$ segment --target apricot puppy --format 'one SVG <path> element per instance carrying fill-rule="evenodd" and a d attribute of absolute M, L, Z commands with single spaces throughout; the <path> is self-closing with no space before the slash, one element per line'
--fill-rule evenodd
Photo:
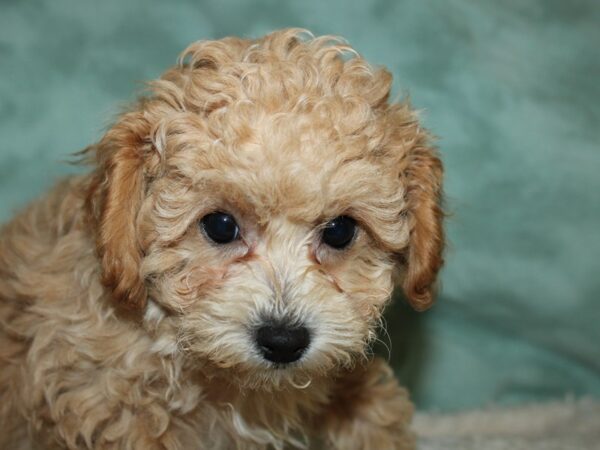
<path fill-rule="evenodd" d="M 175 67 L 150 84 L 147 95 L 120 116 L 102 139 L 82 152 L 93 168 L 89 174 L 68 178 L 2 228 L 0 240 L 0 449 L 245 449 L 324 448 L 346 450 L 412 449 L 414 444 L 409 428 L 412 406 L 385 363 L 368 355 L 382 312 L 396 281 L 417 310 L 429 307 L 443 247 L 441 196 L 442 166 L 428 136 L 407 104 L 389 104 L 391 76 L 385 69 L 373 69 L 343 41 L 292 29 L 276 32 L 254 41 L 232 38 L 191 44 Z"/>

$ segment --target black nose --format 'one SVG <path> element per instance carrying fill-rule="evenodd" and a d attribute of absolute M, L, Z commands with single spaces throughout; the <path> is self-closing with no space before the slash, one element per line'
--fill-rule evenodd
<path fill-rule="evenodd" d="M 296 361 L 300 358 L 310 343 L 310 336 L 308 330 L 304 327 L 290 327 L 283 325 L 277 325 L 273 326 L 263 326 L 257 330 L 256 339 L 258 345 L 265 359 L 277 363 L 288 363 Z"/>

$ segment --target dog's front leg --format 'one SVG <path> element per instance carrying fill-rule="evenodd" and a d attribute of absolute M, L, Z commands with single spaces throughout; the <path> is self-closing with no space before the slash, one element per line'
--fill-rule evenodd
<path fill-rule="evenodd" d="M 325 440 L 329 449 L 342 450 L 411 450 L 415 448 L 415 439 L 409 427 L 413 409 L 406 390 L 399 385 L 387 363 L 380 358 L 376 358 L 367 365 L 358 367 L 340 379 L 333 396 L 332 401 L 323 421 Z"/>

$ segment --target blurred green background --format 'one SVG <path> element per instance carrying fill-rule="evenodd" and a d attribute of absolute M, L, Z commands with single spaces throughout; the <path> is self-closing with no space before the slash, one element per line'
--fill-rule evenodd
<path fill-rule="evenodd" d="M 234 35 L 254 37 L 281 27 L 303 26 L 318 34 L 340 34 L 374 64 L 387 66 L 394 74 L 396 93 L 409 93 L 415 106 L 423 111 L 423 121 L 438 137 L 445 164 L 448 207 L 452 214 L 448 222 L 449 247 L 439 303 L 426 314 L 413 313 L 399 301 L 388 311 L 388 328 L 392 343 L 392 361 L 420 409 L 453 410 L 493 403 L 515 403 L 585 395 L 600 396 L 600 4 L 595 0 L 466 0 L 256 1 L 64 0 L 0 0 L 0 221 L 6 221 L 15 210 L 47 189 L 59 176 L 74 170 L 65 163 L 71 153 L 97 140 L 120 106 L 133 98 L 142 81 L 157 77 L 191 41 Z"/>

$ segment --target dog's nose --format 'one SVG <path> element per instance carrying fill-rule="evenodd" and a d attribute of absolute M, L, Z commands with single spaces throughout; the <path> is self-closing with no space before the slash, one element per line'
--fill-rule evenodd
<path fill-rule="evenodd" d="M 270 325 L 261 327 L 257 330 L 256 339 L 258 345 L 265 359 L 277 363 L 290 363 L 298 360 L 302 355 L 310 343 L 310 335 L 308 331 L 305 327 L 291 327 L 283 325 Z"/>

